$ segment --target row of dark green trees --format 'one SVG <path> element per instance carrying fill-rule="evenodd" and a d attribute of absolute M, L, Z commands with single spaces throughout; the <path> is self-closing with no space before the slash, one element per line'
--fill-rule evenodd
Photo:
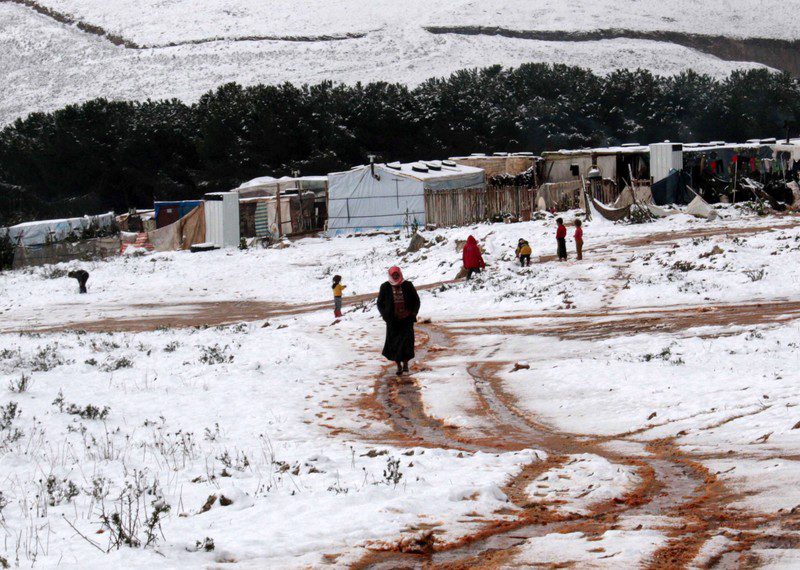
<path fill-rule="evenodd" d="M 229 189 L 250 178 L 264 175 L 321 174 L 363 163 L 370 152 L 386 160 L 434 159 L 469 152 L 531 151 L 665 140 L 696 141 L 721 140 L 736 141 L 784 134 L 800 116 L 800 86 L 793 76 L 761 70 L 736 72 L 722 81 L 690 72 L 667 78 L 644 71 L 618 71 L 602 77 L 577 67 L 526 64 L 511 70 L 499 66 L 456 72 L 448 78 L 432 79 L 414 88 L 388 83 L 346 86 L 327 82 L 310 86 L 225 84 L 191 105 L 177 100 L 136 102 L 94 100 L 50 113 L 34 113 L 0 130 L 0 226 L 26 219 L 75 215 L 150 206 L 153 200 L 195 198 L 206 192 Z"/>

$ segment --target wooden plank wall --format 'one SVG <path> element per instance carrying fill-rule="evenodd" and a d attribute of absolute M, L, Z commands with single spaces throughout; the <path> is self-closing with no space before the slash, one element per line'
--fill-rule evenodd
<path fill-rule="evenodd" d="M 492 219 L 497 216 L 509 215 L 518 218 L 529 219 L 533 208 L 533 202 L 536 194 L 534 189 L 518 186 L 491 186 L 484 188 L 469 188 L 450 190 L 425 190 L 426 222 L 440 227 L 461 226 Z"/>

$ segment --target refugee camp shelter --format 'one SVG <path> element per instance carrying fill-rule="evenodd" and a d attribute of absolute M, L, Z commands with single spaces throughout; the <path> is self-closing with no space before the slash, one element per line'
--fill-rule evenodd
<path fill-rule="evenodd" d="M 775 162 L 774 167 L 780 170 L 784 177 L 789 177 L 796 179 L 800 174 L 800 139 L 796 138 L 777 142 L 772 146 L 773 150 L 773 157 Z"/>
<path fill-rule="evenodd" d="M 110 227 L 114 222 L 114 215 L 112 211 L 101 215 L 27 222 L 0 229 L 0 235 L 8 235 L 14 245 L 35 246 L 64 241 L 65 239 L 79 238 L 87 231 L 91 229 L 98 230 Z"/>
<path fill-rule="evenodd" d="M 254 179 L 243 184 L 234 190 L 240 197 L 240 229 L 242 237 L 277 237 L 287 235 L 295 235 L 324 229 L 327 218 L 327 198 L 328 176 L 283 177 L 278 179 L 266 176 Z"/>
<path fill-rule="evenodd" d="M 487 179 L 497 176 L 504 175 L 510 175 L 514 176 L 527 171 L 536 165 L 536 162 L 541 158 L 531 153 L 508 153 L 500 152 L 489 155 L 477 153 L 466 156 L 451 157 L 449 160 L 460 165 L 469 166 L 484 169 Z"/>
<path fill-rule="evenodd" d="M 540 179 L 545 183 L 560 183 L 574 181 L 586 176 L 594 164 L 598 167 L 604 179 L 612 181 L 620 191 L 626 184 L 630 184 L 630 172 L 635 179 L 649 179 L 649 147 L 633 143 L 620 146 L 571 150 L 548 151 L 542 153 L 542 162 L 540 166 Z"/>
<path fill-rule="evenodd" d="M 426 197 L 436 194 L 453 195 L 485 190 L 485 173 L 483 169 L 470 166 L 460 165 L 452 161 L 423 161 L 425 162 L 374 164 L 358 166 L 348 171 L 329 174 L 329 202 L 328 231 L 335 234 L 365 230 L 425 226 L 431 216 L 426 214 Z"/>
<path fill-rule="evenodd" d="M 181 201 L 154 201 L 154 215 L 156 222 L 156 227 L 161 228 L 174 223 L 185 216 L 195 208 L 201 204 L 201 200 L 185 200 Z"/>
<path fill-rule="evenodd" d="M 274 196 L 278 193 L 301 193 L 307 191 L 313 191 L 318 198 L 325 199 L 328 181 L 328 176 L 312 176 L 275 178 L 268 176 L 253 179 L 242 184 L 234 190 L 239 194 L 240 199 L 270 196 Z"/>
<path fill-rule="evenodd" d="M 154 209 L 140 209 L 132 208 L 126 213 L 116 216 L 116 222 L 120 230 L 124 232 L 140 232 L 153 231 L 157 228 Z"/>

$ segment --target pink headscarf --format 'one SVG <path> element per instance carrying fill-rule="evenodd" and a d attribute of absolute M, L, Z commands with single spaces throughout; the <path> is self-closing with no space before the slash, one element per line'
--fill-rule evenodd
<path fill-rule="evenodd" d="M 388 280 L 390 284 L 394 286 L 398 286 L 403 283 L 404 279 L 401 271 L 399 267 L 393 265 L 388 272 L 389 276 Z M 398 275 L 397 279 L 394 275 Z"/>

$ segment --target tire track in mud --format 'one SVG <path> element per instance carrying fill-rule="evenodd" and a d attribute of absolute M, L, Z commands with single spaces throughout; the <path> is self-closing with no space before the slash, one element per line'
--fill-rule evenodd
<path fill-rule="evenodd" d="M 513 397 L 504 392 L 497 374 L 504 363 L 469 363 L 466 371 L 471 376 L 480 405 L 478 412 L 492 422 L 491 436 L 469 436 L 426 414 L 419 385 L 413 377 L 394 378 L 385 371 L 375 383 L 373 397 L 393 431 L 392 437 L 401 444 L 494 453 L 524 449 L 540 449 L 549 454 L 547 460 L 530 464 L 509 482 L 504 491 L 519 511 L 513 519 L 504 518 L 490 523 L 453 543 L 433 544 L 426 553 L 410 552 L 388 546 L 373 551 L 353 566 L 357 568 L 441 568 L 496 567 L 511 563 L 517 548 L 530 539 L 553 533 L 578 532 L 598 537 L 633 517 L 662 518 L 665 525 L 653 527 L 666 533 L 668 540 L 650 559 L 642 562 L 650 568 L 682 568 L 692 562 L 708 539 L 715 533 L 728 532 L 735 546 L 730 551 L 747 550 L 750 530 L 758 525 L 757 517 L 728 506 L 735 497 L 714 474 L 683 452 L 669 439 L 655 440 L 642 445 L 641 453 L 625 453 L 609 450 L 606 444 L 617 441 L 634 444 L 633 440 L 602 438 L 560 432 L 537 421 L 516 407 Z M 588 515 L 557 512 L 540 503 L 531 503 L 525 491 L 529 484 L 544 473 L 559 466 L 573 454 L 594 454 L 614 463 L 634 467 L 642 481 L 624 496 L 592 505 Z M 454 335 L 435 325 L 424 326 L 425 345 L 447 346 Z M 428 352 L 424 346 L 422 358 L 427 358 Z"/>
<path fill-rule="evenodd" d="M 642 333 L 671 333 L 704 327 L 723 327 L 779 324 L 800 318 L 800 300 L 774 300 L 760 302 L 707 304 L 687 307 L 659 307 L 582 312 L 561 311 L 468 319 L 455 319 L 451 321 L 458 332 L 478 331 L 489 334 L 524 334 L 532 325 L 531 320 L 542 319 L 535 323 L 537 336 L 555 336 L 562 339 L 581 340 L 597 340 Z M 517 325 L 509 324 L 518 321 Z"/>

